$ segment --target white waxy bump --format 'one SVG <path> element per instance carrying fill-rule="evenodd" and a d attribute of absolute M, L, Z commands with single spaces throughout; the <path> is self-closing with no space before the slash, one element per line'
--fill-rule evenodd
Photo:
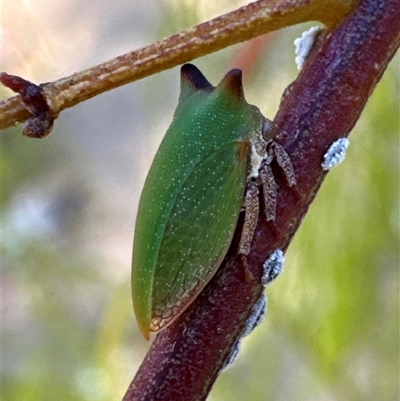
<path fill-rule="evenodd" d="M 316 39 L 323 28 L 319 26 L 315 26 L 304 32 L 303 32 L 301 37 L 294 40 L 295 50 L 296 55 L 295 60 L 298 70 L 302 70 L 301 69 L 312 48 L 314 44 Z"/>
<path fill-rule="evenodd" d="M 238 357 L 241 346 L 241 339 L 251 333 L 262 321 L 265 315 L 267 307 L 267 296 L 263 293 L 258 302 L 254 306 L 252 312 L 250 316 L 246 322 L 245 327 L 242 334 L 240 339 L 236 343 L 233 347 L 231 352 L 228 358 L 222 368 L 221 372 L 225 371 L 231 367 L 234 363 Z"/>
<path fill-rule="evenodd" d="M 221 370 L 221 372 L 225 371 L 232 367 L 232 366 L 237 358 L 240 350 L 241 345 L 241 341 L 239 340 L 234 346 L 227 360 L 223 366 Z"/>
<path fill-rule="evenodd" d="M 331 145 L 327 151 L 324 156 L 324 161 L 321 165 L 324 171 L 330 170 L 340 164 L 344 160 L 346 155 L 346 151 L 348 147 L 350 142 L 347 138 L 340 138 Z"/>
<path fill-rule="evenodd" d="M 265 314 L 267 310 L 268 300 L 266 294 L 262 293 L 261 298 L 257 301 L 252 310 L 252 313 L 246 322 L 243 332 L 241 336 L 242 338 L 248 335 L 264 320 Z"/>
<path fill-rule="evenodd" d="M 274 280 L 283 270 L 285 258 L 283 251 L 277 248 L 264 263 L 263 266 L 264 272 L 262 277 L 261 282 L 264 287 Z"/>

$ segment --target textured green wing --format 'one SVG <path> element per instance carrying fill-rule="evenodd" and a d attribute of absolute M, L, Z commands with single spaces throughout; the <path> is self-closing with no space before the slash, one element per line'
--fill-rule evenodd
<path fill-rule="evenodd" d="M 245 143 L 229 143 L 197 164 L 183 185 L 176 200 L 164 232 L 160 248 L 153 282 L 152 313 L 151 331 L 157 331 L 166 325 L 188 305 L 209 281 L 224 258 L 232 239 L 240 210 L 242 206 L 246 181 L 248 157 L 239 159 L 238 154 L 239 146 L 249 146 Z M 242 155 L 250 154 L 246 151 Z"/>
<path fill-rule="evenodd" d="M 231 70 L 215 89 L 195 66 L 185 65 L 182 70 L 181 96 L 171 124 L 153 161 L 142 192 L 136 223 L 133 253 L 132 282 L 132 291 L 134 307 L 139 326 L 144 336 L 148 339 L 150 331 L 157 331 L 169 323 L 190 303 L 211 277 L 223 259 L 232 237 L 242 203 L 249 166 L 251 140 L 261 132 L 263 118 L 258 109 L 246 103 L 241 86 L 241 74 L 239 70 Z"/>

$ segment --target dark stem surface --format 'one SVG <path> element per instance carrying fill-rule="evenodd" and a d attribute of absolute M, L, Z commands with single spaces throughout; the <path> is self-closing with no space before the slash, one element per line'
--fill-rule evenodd
<path fill-rule="evenodd" d="M 223 365 L 240 336 L 254 304 L 259 298 L 263 290 L 261 279 L 263 263 L 275 249 L 286 250 L 326 175 L 321 166 L 325 152 L 334 141 L 349 134 L 360 115 L 371 93 L 399 46 L 400 40 L 400 10 L 397 0 L 363 0 L 355 11 L 336 27 L 322 34 L 297 79 L 287 90 L 275 119 L 278 132 L 276 139 L 289 153 L 295 169 L 297 185 L 290 189 L 275 162 L 272 166 L 278 185 L 276 221 L 267 223 L 264 218 L 259 221 L 248 259 L 249 268 L 256 279 L 246 283 L 242 261 L 236 252 L 243 219 L 239 222 L 233 243 L 217 274 L 179 320 L 158 335 L 124 397 L 124 401 L 143 400 L 184 401 L 205 400 Z"/>

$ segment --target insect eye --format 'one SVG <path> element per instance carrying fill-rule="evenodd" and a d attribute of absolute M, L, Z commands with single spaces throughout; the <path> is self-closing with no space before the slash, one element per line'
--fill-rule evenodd
<path fill-rule="evenodd" d="M 265 140 L 265 141 L 269 142 L 275 135 L 275 127 L 274 123 L 270 120 L 266 118 L 265 117 L 263 124 L 262 131 L 262 135 Z"/>

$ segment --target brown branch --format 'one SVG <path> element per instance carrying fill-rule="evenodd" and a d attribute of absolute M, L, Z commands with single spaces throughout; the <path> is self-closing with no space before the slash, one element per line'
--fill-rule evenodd
<path fill-rule="evenodd" d="M 400 11 L 397 0 L 363 0 L 355 11 L 336 27 L 327 31 L 320 37 L 318 46 L 312 52 L 298 78 L 290 87 L 283 99 L 275 121 L 279 131 L 277 139 L 290 154 L 296 173 L 297 185 L 295 189 L 288 188 L 277 166 L 272 166 L 279 186 L 277 216 L 273 223 L 259 222 L 248 261 L 252 274 L 258 279 L 249 283 L 244 280 L 242 264 L 237 254 L 237 241 L 241 224 L 238 225 L 237 235 L 218 273 L 186 312 L 177 322 L 163 331 L 158 335 L 132 383 L 125 394 L 124 401 L 143 400 L 184 401 L 205 400 L 222 367 L 241 334 L 255 302 L 260 298 L 263 288 L 260 282 L 263 263 L 271 252 L 278 248 L 286 250 L 326 175 L 321 166 L 326 149 L 338 138 L 347 136 L 357 121 L 368 98 L 400 44 Z"/>
<path fill-rule="evenodd" d="M 330 26 L 340 21 L 356 2 L 356 0 L 260 0 L 187 30 L 137 50 L 115 58 L 91 68 L 54 82 L 41 85 L 43 89 L 43 94 L 50 108 L 50 116 L 56 119 L 61 111 L 104 92 L 156 73 L 176 66 L 204 55 L 209 54 L 235 44 L 284 27 L 311 20 L 318 20 Z M 31 116 L 20 96 L 16 96 L 0 103 L 0 129 L 4 129 L 25 121 Z"/>

